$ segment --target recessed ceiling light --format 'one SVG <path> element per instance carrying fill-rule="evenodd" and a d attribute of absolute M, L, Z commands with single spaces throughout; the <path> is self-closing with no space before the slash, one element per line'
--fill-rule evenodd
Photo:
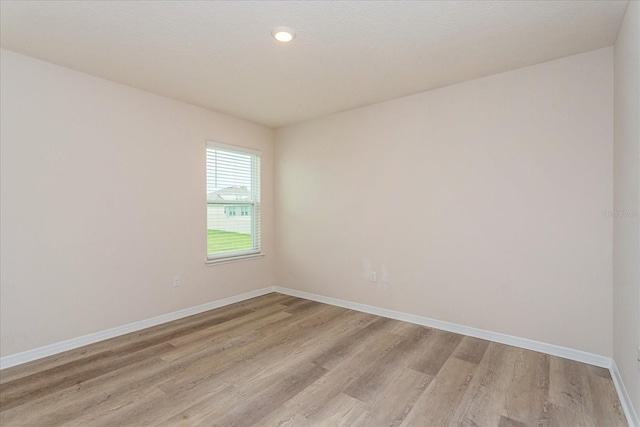
<path fill-rule="evenodd" d="M 294 30 L 290 28 L 284 27 L 276 27 L 272 32 L 272 36 L 278 41 L 282 43 L 286 43 L 290 42 L 294 39 L 296 34 Z"/>

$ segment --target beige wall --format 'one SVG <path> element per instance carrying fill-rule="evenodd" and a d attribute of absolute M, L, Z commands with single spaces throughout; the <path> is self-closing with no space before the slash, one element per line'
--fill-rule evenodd
<path fill-rule="evenodd" d="M 612 353 L 612 220 L 603 217 L 602 211 L 612 209 L 613 69 L 613 48 L 607 48 L 281 128 L 276 133 L 276 218 L 277 280 L 279 285 L 587 351 L 606 356 Z M 378 273 L 377 285 L 367 280 L 370 268 Z"/>
<path fill-rule="evenodd" d="M 640 37 L 640 3 L 630 1 L 615 47 L 615 132 L 614 155 L 614 207 L 621 217 L 613 219 L 613 355 L 635 409 L 640 415 L 640 374 L 637 360 L 640 344 L 640 230 L 638 217 L 633 215 L 640 210 Z"/>
<path fill-rule="evenodd" d="M 1 314 L 2 355 L 7 355 L 275 284 L 611 356 L 612 350 L 612 219 L 603 218 L 602 210 L 613 210 L 613 48 L 607 48 L 326 117 L 277 130 L 275 169 L 270 129 L 96 78 L 3 50 L 1 77 Z M 263 150 L 263 242 L 266 258 L 206 268 L 204 148 L 207 139 Z M 274 268 L 274 209 L 277 213 L 277 277 Z M 170 286 L 174 273 L 182 275 L 182 288 Z M 370 269 L 379 273 L 376 285 L 367 281 Z"/>
<path fill-rule="evenodd" d="M 273 285 L 273 131 L 256 124 L 212 112 L 3 50 L 1 54 L 1 259 L 1 355 L 7 355 Z M 205 143 L 207 139 L 263 150 L 263 233 L 264 259 L 206 267 Z M 182 287 L 172 288 L 172 275 L 181 275 Z"/>

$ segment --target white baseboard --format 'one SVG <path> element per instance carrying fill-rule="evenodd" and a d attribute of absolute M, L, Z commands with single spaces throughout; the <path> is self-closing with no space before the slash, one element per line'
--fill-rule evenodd
<path fill-rule="evenodd" d="M 634 408 L 616 364 L 614 359 L 612 361 L 612 365 L 610 369 L 611 375 L 618 395 L 620 400 L 623 411 L 627 419 L 627 421 L 630 427 L 640 427 L 640 419 Z"/>
<path fill-rule="evenodd" d="M 280 293 L 367 313 L 461 334 L 543 353 L 597 366 L 609 369 L 625 415 L 630 427 L 640 427 L 640 422 L 632 404 L 616 365 L 612 359 L 607 357 L 561 346 L 550 344 L 504 334 L 437 320 L 429 318 L 381 308 L 339 299 L 281 287 L 273 286 L 274 291 Z"/>
<path fill-rule="evenodd" d="M 275 286 L 274 290 L 280 293 L 324 303 L 354 310 L 434 328 L 465 335 L 526 349 L 532 350 L 609 369 L 612 362 L 611 358 L 583 351 L 509 335 L 466 326 L 396 311 L 309 293 Z"/>
<path fill-rule="evenodd" d="M 277 292 L 288 295 L 385 317 L 430 327 L 527 349 L 607 368 L 612 368 L 612 360 L 606 357 L 574 349 L 461 325 L 424 317 L 358 303 L 277 286 L 272 286 L 170 313 L 60 342 L 34 349 L 10 355 L 0 358 L 0 370 L 97 342 L 168 322 L 273 292 Z"/>
<path fill-rule="evenodd" d="M 640 427 L 640 422 L 629 397 L 617 367 L 611 358 L 583 351 L 471 327 L 358 303 L 277 286 L 272 286 L 170 313 L 64 341 L 0 358 L 0 370 L 108 339 L 228 305 L 270 293 L 275 292 L 367 313 L 474 337 L 569 359 L 609 369 L 626 417 L 631 427 Z"/>
<path fill-rule="evenodd" d="M 0 358 L 0 370 L 18 365 L 80 347 L 140 330 L 221 307 L 274 292 L 273 287 L 268 287 L 235 296 L 215 301 L 155 317 L 94 333 L 67 340 L 49 345 L 26 351 L 6 356 Z"/>

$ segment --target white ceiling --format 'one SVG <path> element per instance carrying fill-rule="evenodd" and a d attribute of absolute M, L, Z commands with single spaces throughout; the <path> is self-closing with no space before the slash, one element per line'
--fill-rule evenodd
<path fill-rule="evenodd" d="M 330 1 L 250 2 L 224 1 L 2 1 L 0 5 L 0 39 L 2 47 L 110 80 L 274 127 L 353 108 L 607 46 L 614 44 L 628 1 L 426 1 L 404 2 L 361 1 L 345 2 Z M 289 45 L 278 44 L 270 36 L 272 28 L 284 25 L 297 30 L 297 38 Z"/>

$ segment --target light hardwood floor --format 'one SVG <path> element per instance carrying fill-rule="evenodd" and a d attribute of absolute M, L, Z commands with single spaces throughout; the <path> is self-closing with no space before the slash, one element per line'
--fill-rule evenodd
<path fill-rule="evenodd" d="M 488 426 L 618 426 L 627 425 L 608 370 L 531 351 L 274 293 L 81 348 L 0 372 L 0 426 L 180 426 L 332 426 L 434 426 L 457 425 Z"/>

